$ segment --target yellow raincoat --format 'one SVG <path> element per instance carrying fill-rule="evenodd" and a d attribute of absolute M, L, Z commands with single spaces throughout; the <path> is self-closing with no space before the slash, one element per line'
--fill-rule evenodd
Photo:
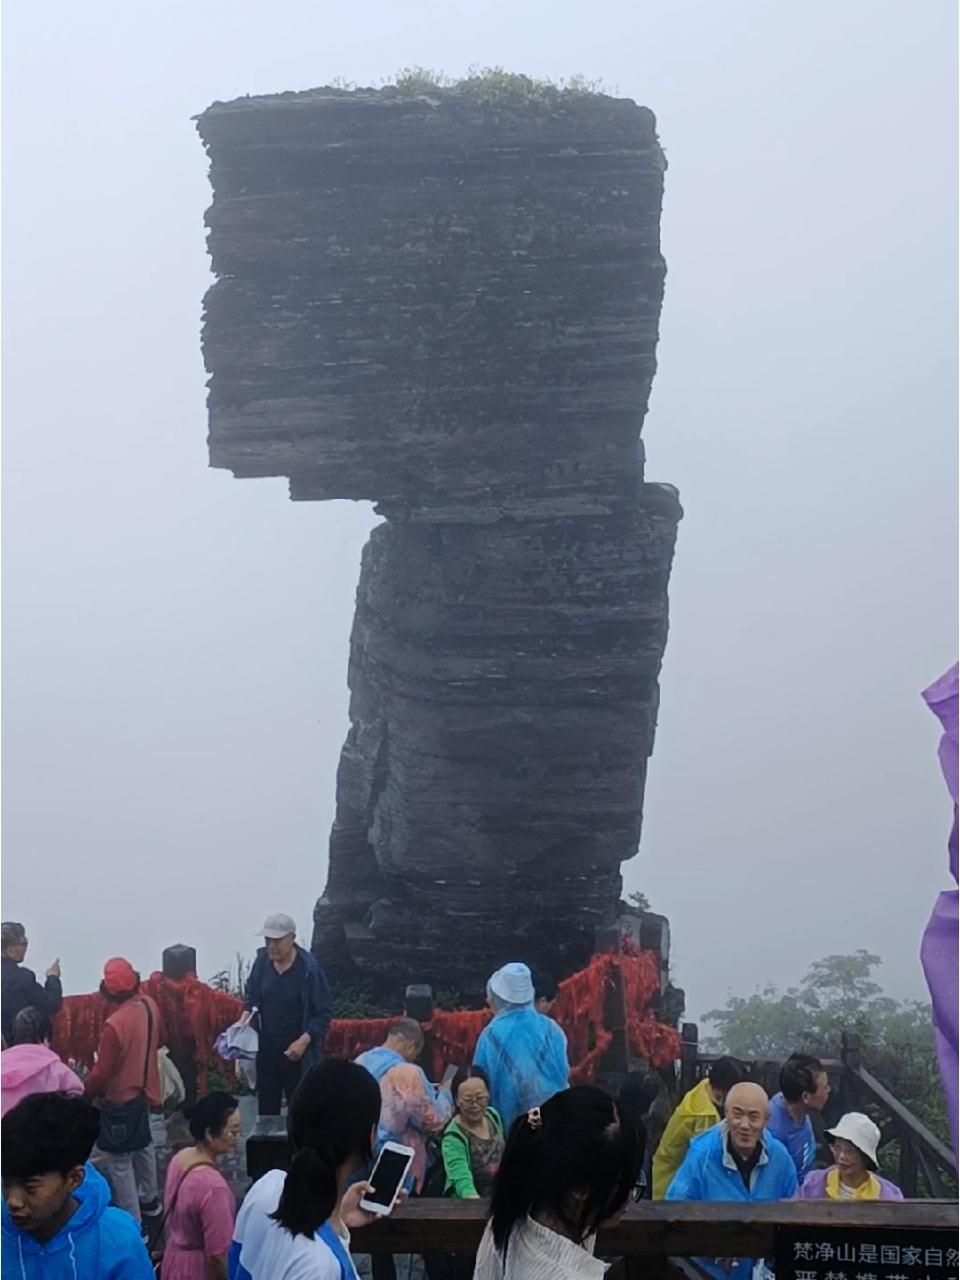
<path fill-rule="evenodd" d="M 720 1115 L 709 1093 L 709 1083 L 706 1077 L 685 1095 L 669 1119 L 652 1160 L 652 1199 L 663 1199 L 679 1167 L 685 1158 L 690 1140 L 719 1123 Z"/>

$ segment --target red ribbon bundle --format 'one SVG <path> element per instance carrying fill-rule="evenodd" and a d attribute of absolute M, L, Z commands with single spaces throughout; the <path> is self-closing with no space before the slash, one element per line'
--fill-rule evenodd
<path fill-rule="evenodd" d="M 659 959 L 654 953 L 625 945 L 622 952 L 596 955 L 585 968 L 559 984 L 553 1013 L 568 1039 L 572 1083 L 591 1082 L 613 1038 L 604 1021 L 606 999 L 619 969 L 626 1004 L 628 1042 L 633 1055 L 648 1058 L 655 1067 L 662 1067 L 680 1057 L 679 1032 L 658 1022 L 647 1006 L 659 988 Z M 175 980 L 155 971 L 143 984 L 144 991 L 155 999 L 162 1017 L 172 1054 L 198 1062 L 200 1088 L 205 1088 L 206 1072 L 218 1034 L 239 1018 L 243 1007 L 239 997 L 211 988 L 192 974 Z M 66 997 L 54 1023 L 54 1048 L 61 1057 L 91 1067 L 104 1020 L 112 1009 L 98 993 Z M 478 1036 L 492 1015 L 485 1010 L 437 1011 L 425 1030 L 430 1035 L 432 1076 L 438 1079 L 446 1064 L 464 1065 L 471 1060 Z M 350 1059 L 382 1042 L 394 1018 L 354 1020 L 334 1019 L 330 1025 L 324 1049 L 329 1056 Z"/>
<path fill-rule="evenodd" d="M 492 1012 L 488 1009 L 467 1011 L 437 1011 L 426 1030 L 430 1033 L 432 1079 L 439 1080 L 447 1064 L 462 1066 L 471 1063 L 476 1042 L 485 1025 L 491 1020 Z"/>
<path fill-rule="evenodd" d="M 646 1057 L 655 1068 L 661 1069 L 678 1060 L 681 1054 L 681 1037 L 677 1030 L 657 1021 L 651 1011 L 648 1010 L 642 1014 L 634 1014 L 628 1010 L 628 1040 L 631 1051 L 636 1057 Z"/>
<path fill-rule="evenodd" d="M 64 1061 L 73 1061 L 85 1067 L 92 1067 L 103 1023 L 112 1009 L 98 992 L 64 998 L 61 1009 L 53 1020 L 54 1034 L 52 1047 Z"/>
<path fill-rule="evenodd" d="M 611 972 L 619 958 L 611 954 L 602 954 L 593 957 L 586 967 L 559 984 L 554 1007 L 554 1016 L 567 1035 L 569 1060 L 571 1064 L 571 1082 L 579 1084 L 592 1082 L 598 1066 L 612 1040 L 612 1034 L 604 1025 L 605 1002 L 612 982 Z"/>
<path fill-rule="evenodd" d="M 389 1028 L 396 1019 L 392 1018 L 350 1020 L 336 1019 L 330 1023 L 325 1042 L 325 1051 L 328 1056 L 345 1059 L 351 1061 L 361 1053 L 375 1046 L 383 1043 Z"/>

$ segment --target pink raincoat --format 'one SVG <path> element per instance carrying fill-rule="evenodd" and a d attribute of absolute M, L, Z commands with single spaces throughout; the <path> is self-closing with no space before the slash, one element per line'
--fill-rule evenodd
<path fill-rule="evenodd" d="M 4 1115 L 25 1097 L 37 1093 L 63 1092 L 76 1095 L 83 1094 L 83 1085 L 77 1075 L 63 1063 L 56 1053 L 43 1044 L 20 1044 L 0 1052 L 0 1091 L 2 1095 L 0 1115 Z"/>

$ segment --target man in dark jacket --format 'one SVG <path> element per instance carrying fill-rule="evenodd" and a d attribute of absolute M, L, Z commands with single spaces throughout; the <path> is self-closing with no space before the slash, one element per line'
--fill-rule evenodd
<path fill-rule="evenodd" d="M 311 953 L 296 943 L 296 924 L 289 915 L 278 913 L 267 917 L 262 930 L 265 946 L 259 949 L 247 982 L 245 1007 L 250 1013 L 256 1008 L 259 1031 L 259 1047 L 257 1061 L 258 1106 L 260 1115 L 279 1115 L 283 1096 L 289 1101 L 303 1073 L 322 1059 L 324 1041 L 332 1013 L 331 997 L 324 972 Z"/>
<path fill-rule="evenodd" d="M 32 1006 L 41 1009 L 51 1017 L 59 1011 L 62 1001 L 61 969 L 57 960 L 46 970 L 44 986 L 40 986 L 34 973 L 22 965 L 28 946 L 24 925 L 14 922 L 3 922 L 0 926 L 0 966 L 2 972 L 0 1028 L 6 1045 L 11 1044 L 13 1023 L 16 1016 L 22 1009 Z"/>

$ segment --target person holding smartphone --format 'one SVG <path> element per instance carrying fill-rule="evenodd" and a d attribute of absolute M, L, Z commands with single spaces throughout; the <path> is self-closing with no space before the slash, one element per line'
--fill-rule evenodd
<path fill-rule="evenodd" d="M 350 1253 L 350 1230 L 370 1224 L 393 1205 L 397 1194 L 366 1181 L 350 1181 L 370 1160 L 380 1112 L 380 1091 L 374 1078 L 358 1065 L 330 1058 L 309 1070 L 296 1088 L 289 1108 L 289 1133 L 293 1156 L 289 1171 L 271 1170 L 253 1184 L 239 1211 L 227 1260 L 228 1280 L 358 1280 Z M 373 1211 L 361 1207 L 361 1200 L 377 1196 Z"/>
<path fill-rule="evenodd" d="M 0 950 L 2 962 L 2 997 L 0 1013 L 0 1025 L 5 1045 L 11 1045 L 14 1019 L 23 1008 L 34 1007 L 53 1017 L 60 1010 L 62 1002 L 61 970 L 59 960 L 55 960 L 46 971 L 43 987 L 39 984 L 33 971 L 23 965 L 28 947 L 28 940 L 24 926 L 18 922 L 5 921 L 0 928 Z"/>

